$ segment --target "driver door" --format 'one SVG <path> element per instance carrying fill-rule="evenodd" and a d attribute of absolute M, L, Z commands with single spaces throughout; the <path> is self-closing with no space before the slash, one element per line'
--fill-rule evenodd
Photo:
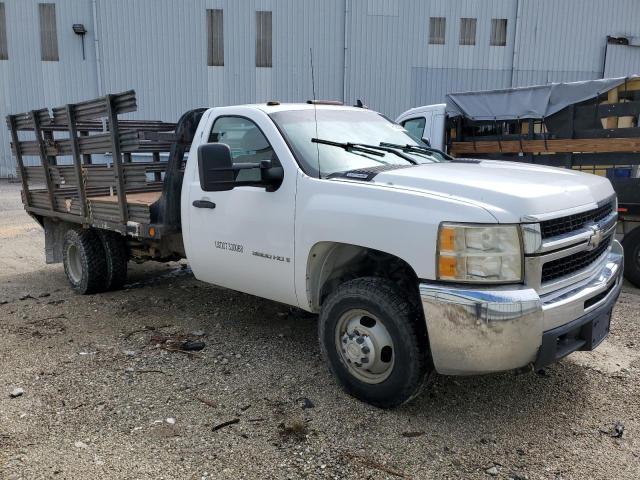
<path fill-rule="evenodd" d="M 232 289 L 297 306 L 294 285 L 294 222 L 296 170 L 285 160 L 282 164 L 284 171 L 283 183 L 274 191 L 266 191 L 264 187 L 248 186 L 237 186 L 230 191 L 204 192 L 200 186 L 198 168 L 192 168 L 188 205 L 188 256 L 193 272 L 198 279 Z M 289 160 L 291 155 L 272 122 L 254 111 L 249 111 L 246 116 L 228 115 L 219 115 L 212 121 L 207 137 L 209 142 L 227 143 L 231 150 L 233 163 L 259 163 L 263 160 L 270 160 L 274 166 L 279 166 L 280 158 Z M 260 180 L 260 168 L 239 171 L 235 180 Z M 274 148 L 268 137 L 280 139 Z M 197 149 L 192 149 L 190 155 L 197 156 Z M 189 160 L 197 166 L 197 158 Z"/>

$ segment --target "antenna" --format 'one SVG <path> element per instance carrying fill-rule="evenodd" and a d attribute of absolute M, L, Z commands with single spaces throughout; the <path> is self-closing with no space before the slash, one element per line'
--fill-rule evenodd
<path fill-rule="evenodd" d="M 310 63 L 312 84 L 313 106 L 314 110 L 315 130 L 315 137 L 318 138 L 318 130 L 316 97 L 315 84 L 314 68 L 313 59 L 313 52 L 310 46 Z M 316 143 L 317 156 L 318 170 L 318 178 L 321 179 L 320 157 L 319 152 L 319 145 L 320 144 Z"/>

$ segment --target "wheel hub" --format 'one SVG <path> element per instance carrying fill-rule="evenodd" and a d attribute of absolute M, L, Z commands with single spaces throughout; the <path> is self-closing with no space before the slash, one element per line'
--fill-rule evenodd
<path fill-rule="evenodd" d="M 394 362 L 394 346 L 390 334 L 380 319 L 365 310 L 355 309 L 344 313 L 338 321 L 336 331 L 336 346 L 344 364 L 352 375 L 364 382 L 374 384 L 384 381 L 392 373 Z"/>
<path fill-rule="evenodd" d="M 362 334 L 357 330 L 350 334 L 346 333 L 342 336 L 343 349 L 343 353 L 346 357 L 347 362 L 352 364 L 357 368 L 365 368 L 371 363 L 371 359 L 376 357 L 375 347 L 371 339 L 366 335 Z"/>

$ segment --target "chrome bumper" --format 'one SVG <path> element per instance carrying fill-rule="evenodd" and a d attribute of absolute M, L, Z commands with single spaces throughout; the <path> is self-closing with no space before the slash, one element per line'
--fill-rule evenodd
<path fill-rule="evenodd" d="M 538 364 L 544 334 L 583 318 L 587 321 L 595 311 L 610 309 L 618 296 L 622 285 L 623 253 L 621 244 L 614 240 L 605 258 L 598 262 L 598 267 L 593 275 L 561 290 L 542 295 L 526 285 L 477 289 L 424 282 L 420 284 L 420 291 L 429 338 L 431 352 L 436 370 L 441 374 L 460 375 L 480 374 L 517 369 Z"/>

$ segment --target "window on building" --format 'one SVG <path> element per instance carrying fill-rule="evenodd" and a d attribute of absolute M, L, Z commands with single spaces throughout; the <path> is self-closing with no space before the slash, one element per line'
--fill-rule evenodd
<path fill-rule="evenodd" d="M 491 30 L 490 45 L 495 46 L 506 46 L 507 34 L 507 19 L 492 19 L 491 24 Z"/>
<path fill-rule="evenodd" d="M 0 2 L 0 60 L 8 60 L 8 49 L 7 40 L 6 25 L 5 6 L 5 2 Z"/>
<path fill-rule="evenodd" d="M 429 44 L 445 44 L 446 18 L 444 17 L 430 17 L 429 36 Z"/>
<path fill-rule="evenodd" d="M 207 9 L 207 61 L 208 66 L 224 66 L 224 42 L 223 19 L 223 9 Z"/>
<path fill-rule="evenodd" d="M 476 45 L 476 32 L 477 18 L 460 18 L 460 28 L 459 45 Z"/>
<path fill-rule="evenodd" d="M 272 11 L 256 11 L 256 67 L 272 67 Z"/>
<path fill-rule="evenodd" d="M 55 4 L 51 3 L 39 3 L 39 10 L 40 33 L 41 55 L 41 60 L 46 61 L 59 61 L 56 22 Z"/>

